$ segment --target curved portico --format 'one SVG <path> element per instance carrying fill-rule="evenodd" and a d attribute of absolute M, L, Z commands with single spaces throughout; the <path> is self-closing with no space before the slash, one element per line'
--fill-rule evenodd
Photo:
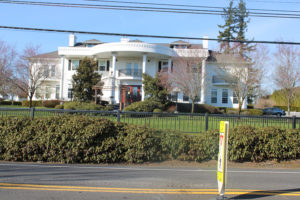
<path fill-rule="evenodd" d="M 100 44 L 92 47 L 60 47 L 58 53 L 59 54 L 68 60 L 77 59 L 79 60 L 85 57 L 92 57 L 100 62 L 104 63 L 106 65 L 105 70 L 100 72 L 105 82 L 104 89 L 104 99 L 108 100 L 112 103 L 119 103 L 122 99 L 122 87 L 127 85 L 130 86 L 134 85 L 138 87 L 141 94 L 141 100 L 144 100 L 144 93 L 142 85 L 142 73 L 146 73 L 152 76 L 161 68 L 158 63 L 162 61 L 167 64 L 168 71 L 171 69 L 171 60 L 173 53 L 172 49 L 166 46 L 162 46 L 157 44 L 150 44 L 142 42 L 131 42 L 124 40 L 120 42 Z"/>

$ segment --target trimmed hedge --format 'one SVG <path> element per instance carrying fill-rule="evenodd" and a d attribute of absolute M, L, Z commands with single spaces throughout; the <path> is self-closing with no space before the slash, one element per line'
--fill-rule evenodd
<path fill-rule="evenodd" d="M 35 107 L 41 107 L 42 105 L 42 101 L 40 100 L 38 101 L 32 101 L 32 106 Z M 22 106 L 25 107 L 29 107 L 29 102 L 30 104 L 29 100 L 26 100 L 22 101 Z"/>
<path fill-rule="evenodd" d="M 263 115 L 263 111 L 258 109 L 242 109 L 241 113 L 239 114 L 244 115 L 250 115 L 259 116 Z M 232 108 L 226 108 L 226 114 L 233 114 L 238 115 L 238 109 Z"/>
<path fill-rule="evenodd" d="M 22 102 L 16 101 L 5 101 L 0 99 L 0 105 L 22 105 Z"/>
<path fill-rule="evenodd" d="M 290 111 L 293 111 L 300 112 L 300 107 L 291 106 L 290 109 Z M 287 106 L 281 106 L 275 105 L 274 107 L 280 108 L 281 109 L 285 111 L 289 110 L 288 109 Z"/>
<path fill-rule="evenodd" d="M 175 159 L 200 162 L 208 160 L 217 159 L 218 149 L 218 141 L 219 135 L 217 130 L 205 132 L 198 135 L 185 135 L 174 132 L 149 129 L 111 121 L 107 119 L 75 115 L 68 115 L 43 118 L 39 118 L 32 120 L 29 118 L 11 117 L 3 118 L 0 122 L 0 159 L 8 161 L 37 161 L 71 163 L 118 163 L 123 162 L 136 163 L 140 163 L 148 161 L 159 161 L 169 159 Z M 272 127 L 264 128 L 254 128 L 243 126 L 230 130 L 229 141 L 229 160 L 238 162 L 249 161 L 258 162 L 268 160 L 275 160 L 279 161 L 300 158 L 300 130 L 296 129 L 292 129 L 286 130 Z"/>
<path fill-rule="evenodd" d="M 60 105 L 61 101 L 59 100 L 44 100 L 46 101 L 42 101 L 42 106 L 45 107 L 50 108 L 54 108 L 58 105 Z"/>
<path fill-rule="evenodd" d="M 82 102 L 72 101 L 74 102 L 66 102 L 63 104 L 63 108 L 65 109 L 74 110 L 106 110 L 105 106 L 99 105 L 94 103 L 90 103 Z"/>
<path fill-rule="evenodd" d="M 222 111 L 218 108 L 211 105 L 205 104 L 195 104 L 194 111 L 194 113 L 201 113 L 218 114 L 222 114 Z M 177 111 L 180 112 L 186 113 L 190 113 L 191 111 L 192 104 L 190 103 L 177 103 Z M 173 105 L 176 105 L 174 102 Z"/>
<path fill-rule="evenodd" d="M 126 107 L 125 107 L 124 111 L 141 112 L 152 112 L 156 109 L 159 109 L 163 110 L 164 108 L 164 106 L 159 102 L 147 99 L 148 100 L 143 101 L 135 102 Z"/>

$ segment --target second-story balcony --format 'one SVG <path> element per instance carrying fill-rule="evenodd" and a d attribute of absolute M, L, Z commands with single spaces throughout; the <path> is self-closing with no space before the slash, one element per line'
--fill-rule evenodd
<path fill-rule="evenodd" d="M 142 78 L 142 69 L 121 69 L 119 70 L 118 71 L 117 77 L 118 76 L 120 78 L 125 78 L 140 79 Z"/>

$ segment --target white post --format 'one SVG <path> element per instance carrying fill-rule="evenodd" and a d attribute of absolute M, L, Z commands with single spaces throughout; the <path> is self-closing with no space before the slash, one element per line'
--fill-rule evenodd
<path fill-rule="evenodd" d="M 63 101 L 64 99 L 63 94 L 63 90 L 64 86 L 63 88 L 64 82 L 64 62 L 65 60 L 63 55 L 61 58 L 61 75 L 60 90 L 60 100 Z"/>
<path fill-rule="evenodd" d="M 143 56 L 142 72 L 143 74 L 146 73 L 146 66 L 147 60 L 147 56 L 145 53 Z M 144 84 L 142 84 L 142 100 L 143 102 L 145 97 L 144 88 Z M 142 80 L 143 82 L 143 79 Z"/>
<path fill-rule="evenodd" d="M 201 85 L 201 104 L 205 104 L 205 98 L 206 90 L 205 92 L 206 82 L 205 84 L 206 76 L 206 65 L 205 58 L 202 62 L 202 69 L 201 80 L 202 78 L 201 82 L 202 80 Z"/>
<path fill-rule="evenodd" d="M 168 61 L 168 73 L 171 73 L 171 68 L 172 62 L 172 58 L 169 58 Z"/>
<path fill-rule="evenodd" d="M 116 70 L 116 55 L 114 54 L 112 54 L 112 63 L 111 78 L 112 79 L 111 86 L 111 102 L 109 103 L 113 104 L 114 103 L 115 93 L 115 86 Z"/>

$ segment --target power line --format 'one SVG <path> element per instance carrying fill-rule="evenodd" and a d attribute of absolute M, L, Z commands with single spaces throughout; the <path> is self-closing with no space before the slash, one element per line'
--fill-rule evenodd
<path fill-rule="evenodd" d="M 104 0 L 86 0 L 84 1 L 97 2 L 105 2 L 110 3 L 127 4 L 144 5 L 148 5 L 165 6 L 180 7 L 184 7 L 201 8 L 219 9 L 223 10 L 225 7 L 206 6 L 194 5 L 188 4 L 182 5 L 184 4 L 173 4 L 157 3 L 141 2 L 123 1 Z M 300 13 L 300 11 L 294 10 L 286 10 L 268 9 L 257 9 L 249 8 L 246 10 L 252 11 L 250 10 L 261 11 L 278 12 L 296 13 Z"/>
<path fill-rule="evenodd" d="M 42 6 L 66 7 L 79 8 L 90 8 L 99 9 L 120 10 L 134 11 L 155 12 L 173 13 L 188 14 L 199 14 L 220 15 L 224 15 L 223 11 L 219 10 L 210 10 L 188 9 L 183 9 L 165 8 L 149 7 L 127 6 L 104 5 L 94 4 L 82 4 L 66 3 L 44 2 L 21 1 L 9 1 L 1 0 L 0 3 L 15 4 L 35 5 Z M 295 14 L 275 13 L 267 13 L 251 12 L 248 16 L 257 17 L 279 18 L 282 18 L 299 19 L 300 15 Z"/>
<path fill-rule="evenodd" d="M 74 33 L 79 34 L 96 35 L 117 36 L 127 36 L 131 37 L 148 38 L 172 39 L 195 40 L 199 40 L 220 41 L 234 42 L 249 43 L 254 43 L 275 44 L 281 44 L 296 45 L 300 45 L 300 42 L 294 42 L 274 41 L 267 41 L 249 40 L 245 41 L 237 40 L 222 40 L 214 38 L 191 37 L 177 36 L 156 35 L 135 34 L 125 33 L 118 33 L 98 32 L 83 31 L 73 30 L 67 30 L 55 29 L 39 28 L 25 27 L 5 26 L 0 26 L 0 28 L 5 29 L 19 30 L 26 31 L 36 31 L 45 32 L 66 33 Z"/>

